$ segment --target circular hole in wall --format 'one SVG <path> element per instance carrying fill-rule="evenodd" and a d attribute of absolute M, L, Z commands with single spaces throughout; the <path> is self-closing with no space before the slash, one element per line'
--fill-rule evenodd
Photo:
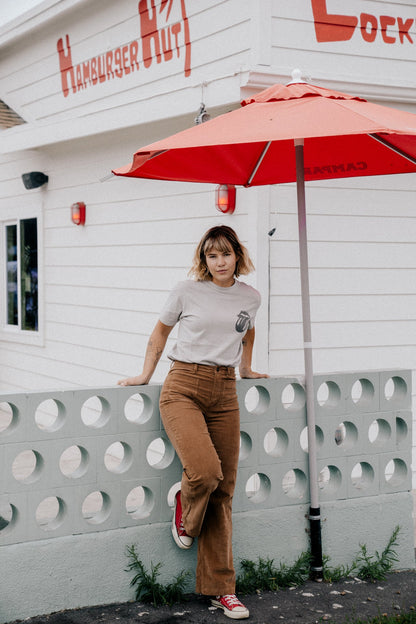
<path fill-rule="evenodd" d="M 263 444 L 265 450 L 267 454 L 273 457 L 282 457 L 286 453 L 288 446 L 289 440 L 288 435 L 284 429 L 278 427 L 274 427 L 267 432 L 264 438 Z"/>
<path fill-rule="evenodd" d="M 174 458 L 175 454 L 174 448 L 168 439 L 160 437 L 153 440 L 148 446 L 146 453 L 146 458 L 149 465 L 154 468 L 159 469 L 165 469 L 171 464 Z"/>
<path fill-rule="evenodd" d="M 152 400 L 147 395 L 139 393 L 136 393 L 129 397 L 124 406 L 124 415 L 128 421 L 140 425 L 146 423 L 151 418 L 153 410 Z"/>
<path fill-rule="evenodd" d="M 289 498 L 294 499 L 302 499 L 305 494 L 307 486 L 307 481 L 305 473 L 299 469 L 292 469 L 285 474 L 282 480 L 282 487 L 283 491 Z"/>
<path fill-rule="evenodd" d="M 347 449 L 353 448 L 357 442 L 358 438 L 358 429 L 353 423 L 348 421 L 344 421 L 339 424 L 335 431 L 335 436 L 334 436 L 336 444 L 341 447 Z"/>
<path fill-rule="evenodd" d="M 104 457 L 104 464 L 108 471 L 119 474 L 127 471 L 131 466 L 133 459 L 133 455 L 131 447 L 127 444 L 123 442 L 118 441 L 113 443 L 106 449 Z"/>
<path fill-rule="evenodd" d="M 399 417 L 396 417 L 396 430 L 397 440 L 399 443 L 405 441 L 408 435 L 408 427 L 406 422 L 403 418 Z"/>
<path fill-rule="evenodd" d="M 89 427 L 96 428 L 104 426 L 108 421 L 110 417 L 110 406 L 107 400 L 99 396 L 92 396 L 84 402 L 81 408 L 81 418 L 84 424 Z"/>
<path fill-rule="evenodd" d="M 110 497 L 104 491 L 94 491 L 85 498 L 82 504 L 82 516 L 89 524 L 100 524 L 106 521 L 110 514 L 111 508 L 111 504 Z"/>
<path fill-rule="evenodd" d="M 262 503 L 268 498 L 270 491 L 271 487 L 271 483 L 269 477 L 262 473 L 256 473 L 249 477 L 246 483 L 245 490 L 247 496 L 250 501 L 255 504 Z"/>
<path fill-rule="evenodd" d="M 321 407 L 335 409 L 339 403 L 341 398 L 341 391 L 339 387 L 334 381 L 328 381 L 321 384 L 318 389 L 317 394 L 317 399 L 318 403 Z"/>
<path fill-rule="evenodd" d="M 248 458 L 251 452 L 252 448 L 252 439 L 246 432 L 242 431 L 240 433 L 240 441 L 239 462 L 243 461 Z"/>
<path fill-rule="evenodd" d="M 365 462 L 358 462 L 353 468 L 351 472 L 351 481 L 353 486 L 358 490 L 366 490 L 373 484 L 375 475 L 372 467 L 369 463 Z"/>
<path fill-rule="evenodd" d="M 51 432 L 58 430 L 63 425 L 65 417 L 65 407 L 61 402 L 54 399 L 47 399 L 39 404 L 35 412 L 35 422 L 39 429 L 44 431 Z"/>
<path fill-rule="evenodd" d="M 407 397 L 408 389 L 406 381 L 402 378 L 398 376 L 393 376 L 387 380 L 384 389 L 385 398 L 390 402 L 397 404 L 403 403 Z"/>
<path fill-rule="evenodd" d="M 0 505 L 0 533 L 4 534 L 10 530 L 16 523 L 18 515 L 17 509 L 13 504 L 5 503 Z"/>
<path fill-rule="evenodd" d="M 318 476 L 318 484 L 321 490 L 326 493 L 332 495 L 336 493 L 339 489 L 341 485 L 342 481 L 342 476 L 340 470 L 336 466 L 332 465 L 328 465 L 323 468 L 320 472 Z"/>
<path fill-rule="evenodd" d="M 306 399 L 305 390 L 300 384 L 296 383 L 291 383 L 284 387 L 281 396 L 281 401 L 283 406 L 286 410 L 293 411 L 298 411 L 304 408 Z"/>
<path fill-rule="evenodd" d="M 396 458 L 388 462 L 385 468 L 384 474 L 385 480 L 390 486 L 395 487 L 401 486 L 405 481 L 407 477 L 408 473 L 408 469 L 406 463 L 402 459 Z"/>
<path fill-rule="evenodd" d="M 370 380 L 363 378 L 356 380 L 351 389 L 351 396 L 352 400 L 357 406 L 364 407 L 371 405 L 374 397 L 374 386 Z"/>
<path fill-rule="evenodd" d="M 60 497 L 54 496 L 50 496 L 41 501 L 36 510 L 36 520 L 39 527 L 45 531 L 55 530 L 62 524 L 65 513 L 65 503 Z"/>
<path fill-rule="evenodd" d="M 5 432 L 9 432 L 15 428 L 18 423 L 19 413 L 17 407 L 12 404 L 8 402 L 0 402 L 0 434 Z"/>
<path fill-rule="evenodd" d="M 89 459 L 89 455 L 87 450 L 81 446 L 73 445 L 67 448 L 60 456 L 59 465 L 61 471 L 63 475 L 69 478 L 80 478 L 87 472 Z"/>
<path fill-rule="evenodd" d="M 300 445 L 303 451 L 307 454 L 309 446 L 308 435 L 308 425 L 301 431 L 300 438 Z M 324 435 L 322 430 L 319 426 L 315 426 L 316 444 L 317 448 L 319 448 L 323 445 L 324 441 Z"/>
<path fill-rule="evenodd" d="M 373 421 L 370 425 L 368 431 L 368 438 L 371 443 L 377 446 L 381 446 L 387 443 L 391 437 L 391 428 L 389 423 L 384 419 L 379 418 Z"/>
<path fill-rule="evenodd" d="M 269 407 L 270 403 L 270 395 L 266 388 L 262 386 L 258 385 L 250 387 L 245 396 L 244 401 L 247 411 L 253 414 L 257 415 L 261 415 L 265 413 Z"/>
<path fill-rule="evenodd" d="M 42 456 L 37 451 L 31 450 L 24 450 L 15 457 L 12 466 L 12 473 L 14 478 L 21 483 L 34 483 L 40 476 L 44 463 Z"/>
<path fill-rule="evenodd" d="M 169 507 L 173 508 L 174 506 L 176 493 L 181 489 L 181 482 L 175 482 L 170 488 L 167 495 L 167 503 Z"/>
<path fill-rule="evenodd" d="M 149 488 L 141 486 L 137 486 L 130 491 L 126 498 L 126 510 L 128 515 L 134 519 L 144 519 L 150 516 L 151 513 L 154 506 L 154 497 L 153 493 Z"/>

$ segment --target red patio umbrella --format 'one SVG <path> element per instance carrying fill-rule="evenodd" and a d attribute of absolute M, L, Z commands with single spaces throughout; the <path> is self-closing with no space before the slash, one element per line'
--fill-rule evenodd
<path fill-rule="evenodd" d="M 294 139 L 304 140 L 305 181 L 311 180 L 412 172 L 416 171 L 416 115 L 406 112 L 370 103 L 363 99 L 304 83 L 291 83 L 285 86 L 276 85 L 242 102 L 242 107 L 145 147 L 136 152 L 132 164 L 114 170 L 115 175 L 179 181 L 223 183 L 247 186 L 294 182 L 298 178 L 295 161 Z"/>
<path fill-rule="evenodd" d="M 322 556 L 316 449 L 312 349 L 304 182 L 314 180 L 416 172 L 416 115 L 368 102 L 364 99 L 305 83 L 295 78 L 287 85 L 275 85 L 241 102 L 242 107 L 142 148 L 134 154 L 133 163 L 112 171 L 119 176 L 194 182 L 233 184 L 247 187 L 251 186 L 297 182 L 299 239 L 307 410 L 312 572 L 315 578 L 322 576 Z"/>

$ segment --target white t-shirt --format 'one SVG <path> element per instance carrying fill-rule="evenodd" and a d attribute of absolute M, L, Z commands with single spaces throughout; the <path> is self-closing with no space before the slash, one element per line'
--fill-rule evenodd
<path fill-rule="evenodd" d="M 177 342 L 167 357 L 184 362 L 212 365 L 238 366 L 242 352 L 242 340 L 247 330 L 253 328 L 256 313 L 260 305 L 260 294 L 256 289 L 238 280 L 230 287 L 219 287 L 211 281 L 197 281 L 189 280 L 180 282 L 173 288 L 159 317 L 161 322 L 169 327 L 179 322 Z"/>

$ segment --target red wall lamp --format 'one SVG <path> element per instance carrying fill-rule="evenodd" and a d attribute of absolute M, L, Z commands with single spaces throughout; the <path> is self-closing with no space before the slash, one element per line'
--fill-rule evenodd
<path fill-rule="evenodd" d="M 74 224 L 79 225 L 84 225 L 86 217 L 86 207 L 84 202 L 77 202 L 71 205 L 71 219 Z"/>
<path fill-rule="evenodd" d="M 236 189 L 234 185 L 224 184 L 219 184 L 216 189 L 216 207 L 220 212 L 230 214 L 234 213 L 236 202 Z"/>

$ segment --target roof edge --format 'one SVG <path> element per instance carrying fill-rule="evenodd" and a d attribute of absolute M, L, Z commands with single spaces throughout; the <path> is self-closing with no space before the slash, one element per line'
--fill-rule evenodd
<path fill-rule="evenodd" d="M 16 18 L 0 26 L 0 48 L 12 44 L 17 40 L 44 25 L 49 21 L 87 1 L 88 0 L 44 0 L 36 6 L 26 11 Z"/>
<path fill-rule="evenodd" d="M 320 75 L 312 77 L 308 76 L 305 82 L 320 86 L 331 90 L 335 90 L 347 93 L 354 96 L 359 96 L 371 101 L 384 102 L 391 102 L 415 105 L 416 99 L 416 89 L 414 84 L 404 85 L 388 85 L 380 83 L 376 83 L 353 81 L 340 79 L 336 80 L 332 79 L 328 79 Z M 243 98 L 248 97 L 277 83 L 286 84 L 291 81 L 290 75 L 284 74 L 280 71 L 267 70 L 263 67 L 258 67 L 246 73 L 247 80 L 241 86 L 241 90 Z"/>
<path fill-rule="evenodd" d="M 124 108 L 122 114 L 115 116 L 108 111 L 102 112 L 92 124 L 90 116 L 52 124 L 38 125 L 27 124 L 0 131 L 0 155 L 37 149 L 69 141 L 83 140 L 98 135 L 108 133 L 128 130 L 153 123 L 158 124 L 172 124 L 172 119 L 178 122 L 175 131 L 183 130 L 193 125 L 197 110 L 183 112 L 179 109 L 172 111 L 170 116 L 156 119 L 149 117 L 141 119 L 140 123 L 129 121 L 129 115 L 124 113 Z M 209 111 L 214 116 L 230 111 L 230 103 L 209 107 Z M 173 132 L 166 127 L 166 132 Z M 237 101 L 235 107 L 239 106 Z"/>

